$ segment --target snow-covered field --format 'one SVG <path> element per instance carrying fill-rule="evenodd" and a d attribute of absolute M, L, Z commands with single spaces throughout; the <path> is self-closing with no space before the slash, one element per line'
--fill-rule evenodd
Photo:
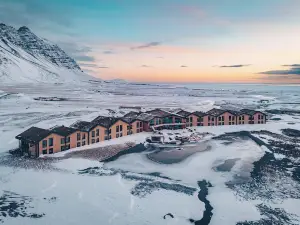
<path fill-rule="evenodd" d="M 210 224 L 215 225 L 226 224 L 300 224 L 300 137 L 295 130 L 300 130 L 300 88 L 296 86 L 231 85 L 201 84 L 203 85 L 146 84 L 93 82 L 80 85 L 50 84 L 0 85 L 0 223 L 9 224 L 114 224 Z M 47 128 L 60 124 L 69 125 L 79 119 L 89 121 L 99 115 L 122 115 L 130 109 L 119 109 L 119 106 L 140 106 L 145 109 L 159 107 L 206 111 L 214 107 L 237 109 L 246 107 L 266 111 L 270 119 L 267 124 L 195 128 L 197 132 L 207 132 L 211 134 L 205 139 L 205 143 L 210 146 L 209 150 L 197 152 L 181 162 L 173 164 L 156 163 L 147 158 L 148 151 L 125 155 L 114 161 L 105 163 L 79 158 L 60 158 L 32 160 L 15 158 L 6 153 L 10 149 L 17 147 L 16 135 L 32 125 Z M 93 145 L 88 147 L 98 147 L 130 141 L 142 142 L 148 134 L 145 133 Z M 55 101 L 44 101 L 56 97 Z"/>

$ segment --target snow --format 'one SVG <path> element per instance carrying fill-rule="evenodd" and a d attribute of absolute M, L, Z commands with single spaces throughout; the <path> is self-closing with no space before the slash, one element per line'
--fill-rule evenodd
<path fill-rule="evenodd" d="M 205 179 L 214 186 L 208 188 L 208 199 L 214 209 L 210 225 L 231 224 L 247 220 L 252 221 L 259 220 L 261 217 L 256 205 L 261 204 L 263 200 L 246 200 L 238 195 L 225 184 L 238 177 L 249 178 L 255 161 L 259 160 L 266 152 L 272 152 L 265 146 L 259 146 L 252 140 L 239 140 L 227 145 L 211 137 L 230 132 L 267 130 L 280 135 L 283 128 L 298 128 L 300 116 L 276 115 L 282 119 L 278 121 L 269 120 L 266 124 L 208 127 L 194 127 L 198 133 L 212 133 L 202 140 L 212 148 L 208 151 L 198 152 L 179 163 L 164 165 L 149 160 L 144 153 L 136 153 L 122 156 L 116 161 L 105 163 L 79 158 L 63 158 L 67 152 L 58 153 L 51 158 L 34 160 L 30 164 L 41 163 L 50 164 L 52 168 L 36 169 L 19 167 L 14 164 L 4 164 L 9 149 L 17 147 L 18 143 L 14 137 L 31 126 L 49 128 L 55 125 L 69 125 L 78 120 L 90 121 L 100 115 L 122 115 L 131 109 L 119 109 L 120 105 L 140 106 L 145 110 L 156 107 L 206 111 L 214 107 L 254 108 L 263 110 L 277 108 L 300 109 L 298 105 L 280 104 L 296 101 L 299 87 L 254 87 L 234 85 L 230 86 L 214 85 L 199 85 L 197 89 L 174 87 L 176 85 L 148 85 L 138 86 L 133 83 L 101 83 L 94 84 L 87 83 L 77 84 L 48 84 L 44 83 L 34 84 L 0 84 L 0 196 L 9 191 L 32 198 L 30 213 L 45 213 L 44 217 L 37 219 L 19 217 L 15 218 L 7 217 L 4 222 L 9 225 L 24 224 L 110 224 L 190 224 L 189 219 L 201 220 L 205 205 L 197 197 L 199 189 L 197 182 Z M 195 189 L 192 195 L 162 188 L 158 188 L 142 197 L 131 193 L 143 180 L 127 179 L 124 175 L 136 176 L 140 179 L 153 179 L 150 184 L 159 182 L 170 185 L 176 184 Z M 130 142 L 142 143 L 151 133 L 140 133 L 124 137 L 70 150 L 69 152 L 102 147 Z M 300 216 L 298 199 L 284 199 L 269 204 Z M 230 171 L 218 171 L 213 168 L 230 159 L 237 159 Z M 264 106 L 252 95 L 263 95 L 275 99 L 276 103 Z M 49 97 L 66 98 L 66 101 L 38 101 L 34 99 L 39 97 Z M 78 172 L 89 168 L 96 168 L 107 175 L 83 173 Z M 188 130 L 170 131 L 164 130 L 164 135 L 178 132 L 188 136 Z M 166 213 L 172 213 L 174 218 L 162 219 Z M 282 185 L 279 180 L 271 190 L 275 193 L 278 185 Z M 160 173 L 161 177 L 146 175 L 153 172 Z M 280 160 L 284 155 L 274 154 Z M 111 171 L 119 171 L 110 175 Z M 50 201 L 53 196 L 57 200 Z M 286 90 L 282 95 L 281 89 Z"/>

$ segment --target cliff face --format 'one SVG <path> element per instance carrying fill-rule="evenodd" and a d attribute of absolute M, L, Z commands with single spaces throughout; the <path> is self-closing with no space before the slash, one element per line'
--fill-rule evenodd
<path fill-rule="evenodd" d="M 41 38 L 36 35 L 28 28 L 24 26 L 17 29 L 0 23 L 0 81 L 24 81 L 28 82 L 37 81 L 47 81 L 62 82 L 70 80 L 77 80 L 83 79 L 87 80 L 92 78 L 82 72 L 81 69 L 74 59 L 69 56 L 58 46 L 45 39 Z"/>

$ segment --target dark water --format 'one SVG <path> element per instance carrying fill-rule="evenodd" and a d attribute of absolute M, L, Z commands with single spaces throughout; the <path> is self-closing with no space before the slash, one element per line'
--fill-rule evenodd
<path fill-rule="evenodd" d="M 202 219 L 198 220 L 189 219 L 190 222 L 195 224 L 196 225 L 208 225 L 210 222 L 213 215 L 213 208 L 210 202 L 207 198 L 208 192 L 208 188 L 213 186 L 211 184 L 211 183 L 205 180 L 201 180 L 203 181 L 198 181 L 198 186 L 200 187 L 200 191 L 198 193 L 198 199 L 204 203 L 205 205 L 205 212 L 204 210 Z"/>
<path fill-rule="evenodd" d="M 152 161 L 164 164 L 170 164 L 179 163 L 196 153 L 210 150 L 211 146 L 206 142 L 202 143 L 199 143 L 192 146 L 182 146 L 179 148 L 158 148 L 158 150 L 148 154 L 147 157 Z"/>
<path fill-rule="evenodd" d="M 217 171 L 224 172 L 230 172 L 233 167 L 238 160 L 240 160 L 240 158 L 235 158 L 233 159 L 228 159 L 226 160 L 221 164 L 213 168 Z"/>

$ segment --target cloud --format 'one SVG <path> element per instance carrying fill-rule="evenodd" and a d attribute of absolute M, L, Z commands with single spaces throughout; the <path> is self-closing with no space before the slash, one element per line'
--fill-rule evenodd
<path fill-rule="evenodd" d="M 183 65 L 180 66 L 183 68 L 187 68 L 189 66 Z"/>
<path fill-rule="evenodd" d="M 69 16 L 73 8 L 71 7 L 66 10 L 62 7 L 56 4 L 47 4 L 43 1 L 37 0 L 32 0 L 28 1 L 20 0 L 9 1 L 5 0 L 0 0 L 0 21 L 7 24 L 12 26 L 19 27 L 24 25 L 29 27 L 35 30 L 44 31 L 50 33 L 55 31 L 58 32 L 67 32 L 72 23 L 71 17 Z"/>
<path fill-rule="evenodd" d="M 213 67 L 226 68 L 238 68 L 250 66 L 252 64 L 238 64 L 234 65 L 227 65 L 215 66 Z"/>
<path fill-rule="evenodd" d="M 135 46 L 136 47 L 131 47 L 131 50 L 141 49 L 153 47 L 158 46 L 162 44 L 162 42 L 154 41 L 156 42 L 150 42 L 143 45 Z"/>
<path fill-rule="evenodd" d="M 149 68 L 153 66 L 145 65 L 140 66 L 144 68 Z"/>
<path fill-rule="evenodd" d="M 80 65 L 81 67 L 86 69 L 87 68 L 96 68 L 105 69 L 110 67 L 104 66 L 100 66 L 95 63 L 80 63 Z"/>
<path fill-rule="evenodd" d="M 71 42 L 64 42 L 62 41 L 57 43 L 63 50 L 73 58 L 78 61 L 85 62 L 94 62 L 96 61 L 95 57 L 90 55 L 92 51 L 92 48 L 88 46 L 84 45 L 81 45 L 77 43 Z"/>
<path fill-rule="evenodd" d="M 107 50 L 102 52 L 104 53 L 102 54 L 115 54 L 115 52 L 111 50 Z"/>
<path fill-rule="evenodd" d="M 286 64 L 284 65 L 281 66 L 288 67 L 300 67 L 300 64 Z"/>
<path fill-rule="evenodd" d="M 291 67 L 290 69 L 286 70 L 272 70 L 268 71 L 260 72 L 260 74 L 273 75 L 300 75 L 300 66 L 299 68 L 295 67 Z"/>

